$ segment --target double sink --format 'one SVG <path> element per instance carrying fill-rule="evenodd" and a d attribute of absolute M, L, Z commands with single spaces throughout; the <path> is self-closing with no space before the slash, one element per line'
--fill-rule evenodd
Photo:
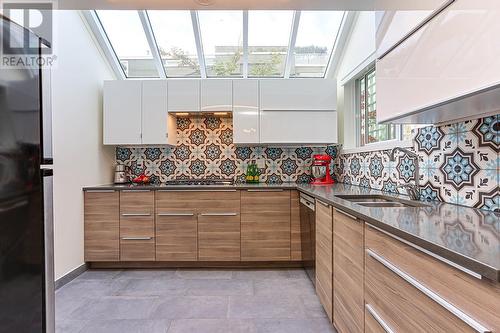
<path fill-rule="evenodd" d="M 336 197 L 355 203 L 362 206 L 369 207 L 393 207 L 397 208 L 420 207 L 425 207 L 429 205 L 418 201 L 402 199 L 384 195 L 337 195 Z"/>

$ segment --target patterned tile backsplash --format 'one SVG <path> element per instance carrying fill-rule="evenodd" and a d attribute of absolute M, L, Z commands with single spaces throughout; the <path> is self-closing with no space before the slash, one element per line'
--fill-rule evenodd
<path fill-rule="evenodd" d="M 319 147 L 235 147 L 232 141 L 232 118 L 203 117 L 177 118 L 177 132 L 178 142 L 176 147 L 117 147 L 116 152 L 116 161 L 129 166 L 132 174 L 137 175 L 143 172 L 151 176 L 153 182 L 162 182 L 178 178 L 227 178 L 242 182 L 249 161 L 261 159 L 265 161 L 265 167 L 262 171 L 261 181 L 269 183 L 292 182 L 309 182 L 312 155 L 327 153 L 335 159 L 334 176 L 340 182 L 392 192 L 399 192 L 398 185 L 406 184 L 414 181 L 414 172 L 417 161 L 406 155 L 398 154 L 394 163 L 389 160 L 389 151 L 379 151 L 339 155 L 339 146 Z M 500 115 L 438 127 L 431 126 L 418 129 L 415 135 L 413 150 L 419 155 L 420 179 L 423 198 L 491 210 L 500 211 Z"/>
<path fill-rule="evenodd" d="M 413 150 L 417 152 L 419 159 L 421 193 L 424 199 L 441 201 L 500 212 L 500 113 L 499 115 L 472 120 L 439 127 L 431 126 L 418 129 L 415 135 Z M 338 178 L 340 182 L 394 192 L 398 192 L 397 186 L 403 184 L 414 181 L 415 160 L 400 154 L 393 163 L 389 159 L 389 151 L 376 151 L 367 153 L 343 154 L 339 156 Z"/>
<path fill-rule="evenodd" d="M 116 148 L 116 159 L 118 163 L 129 165 L 132 175 L 137 175 L 144 172 L 151 177 L 153 182 L 164 182 L 168 180 L 194 178 L 194 179 L 213 178 L 233 179 L 237 181 L 243 181 L 249 161 L 261 159 L 265 161 L 265 168 L 261 169 L 261 181 L 269 183 L 292 182 L 310 182 L 310 166 L 313 154 L 330 154 L 334 159 L 337 155 L 337 147 L 333 146 L 323 147 L 298 147 L 294 148 L 276 147 L 236 147 L 233 143 L 232 118 L 208 117 L 202 117 L 177 118 L 177 147 L 150 147 L 144 148 L 120 147 Z"/>

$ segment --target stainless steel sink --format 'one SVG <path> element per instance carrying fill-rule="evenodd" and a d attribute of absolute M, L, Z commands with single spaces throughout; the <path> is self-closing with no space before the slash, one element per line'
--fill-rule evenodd
<path fill-rule="evenodd" d="M 413 207 L 425 207 L 429 205 L 418 201 L 401 199 L 389 196 L 381 195 L 338 195 L 337 197 L 345 200 L 353 202 L 362 206 L 369 207 L 394 207 L 398 208 Z"/>

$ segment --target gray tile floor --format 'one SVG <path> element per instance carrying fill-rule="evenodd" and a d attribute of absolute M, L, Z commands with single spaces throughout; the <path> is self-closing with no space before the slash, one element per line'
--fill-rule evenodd
<path fill-rule="evenodd" d="M 282 332 L 291 333 L 334 332 L 315 294 L 313 286 L 302 269 L 263 270 L 247 269 L 243 270 L 199 269 L 174 269 L 168 270 L 89 270 L 56 292 L 56 333 L 102 332 L 139 333 L 178 333 L 182 332 L 205 333 L 219 332 L 228 333 L 277 333 Z"/>

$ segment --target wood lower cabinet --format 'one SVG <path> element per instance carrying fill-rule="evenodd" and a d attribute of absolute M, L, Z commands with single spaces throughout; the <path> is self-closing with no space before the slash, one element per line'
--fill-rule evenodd
<path fill-rule="evenodd" d="M 238 261 L 240 257 L 240 195 L 238 190 L 192 191 L 188 190 L 166 190 L 156 192 L 156 261 Z"/>
<path fill-rule="evenodd" d="M 364 325 L 365 329 L 364 333 L 387 333 L 394 332 L 386 323 L 382 317 L 378 314 L 376 309 L 370 304 L 365 304 L 365 320 Z"/>
<path fill-rule="evenodd" d="M 491 281 L 478 279 L 424 253 L 366 224 L 365 229 L 365 302 L 372 306 L 386 324 L 395 332 L 500 332 L 500 284 Z"/>
<path fill-rule="evenodd" d="M 334 289 L 333 294 L 334 306 L 333 317 L 336 328 L 341 332 L 363 333 L 364 329 L 364 294 L 363 290 L 364 284 L 364 222 L 355 217 L 335 208 L 333 210 L 333 251 L 334 255 L 333 276 L 333 283 Z"/>
<path fill-rule="evenodd" d="M 84 194 L 84 239 L 85 243 L 84 250 L 84 257 L 85 261 L 119 261 L 120 252 L 119 237 L 119 192 L 115 191 L 101 190 L 103 191 L 86 191 Z"/>
<path fill-rule="evenodd" d="M 290 225 L 290 190 L 247 190 L 241 192 L 241 261 L 290 261 L 290 237 L 291 232 Z"/>
<path fill-rule="evenodd" d="M 310 254 L 306 253 L 305 256 L 303 255 L 302 242 L 304 232 L 309 232 L 308 226 L 301 226 L 300 207 L 300 199 L 298 191 L 291 191 L 291 225 L 290 223 L 291 229 L 291 261 L 300 261 L 305 259 L 309 259 Z"/>
<path fill-rule="evenodd" d="M 316 199 L 316 257 L 316 292 L 331 322 L 333 319 L 333 250 L 333 233 L 332 226 L 333 218 L 331 206 Z"/>
<path fill-rule="evenodd" d="M 154 206 L 154 191 L 130 190 L 131 191 L 124 190 L 120 192 L 120 261 L 155 261 L 155 229 Z"/>

